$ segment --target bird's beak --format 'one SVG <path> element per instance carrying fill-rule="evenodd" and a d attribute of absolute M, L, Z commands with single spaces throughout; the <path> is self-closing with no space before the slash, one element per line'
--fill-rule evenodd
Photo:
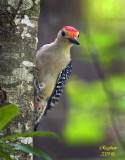
<path fill-rule="evenodd" d="M 80 45 L 79 41 L 74 37 L 72 38 L 68 38 L 69 42 L 74 43 L 72 44 Z"/>

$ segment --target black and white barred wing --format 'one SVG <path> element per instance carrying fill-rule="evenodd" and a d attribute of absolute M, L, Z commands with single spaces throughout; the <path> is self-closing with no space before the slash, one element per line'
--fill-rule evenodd
<path fill-rule="evenodd" d="M 48 105 L 47 106 L 46 111 L 57 104 L 64 89 L 66 83 L 70 76 L 72 69 L 72 61 L 70 61 L 70 62 L 65 69 L 63 69 L 58 78 L 53 92 L 51 96 L 48 101 Z"/>

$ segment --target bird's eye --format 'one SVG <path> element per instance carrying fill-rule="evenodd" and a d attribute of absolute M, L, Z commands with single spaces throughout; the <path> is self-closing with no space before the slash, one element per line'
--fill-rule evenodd
<path fill-rule="evenodd" d="M 61 32 L 62 36 L 65 36 L 65 32 L 63 31 Z"/>

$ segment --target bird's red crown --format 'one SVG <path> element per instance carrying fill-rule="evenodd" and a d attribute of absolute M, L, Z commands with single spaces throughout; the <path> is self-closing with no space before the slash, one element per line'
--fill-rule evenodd
<path fill-rule="evenodd" d="M 61 30 L 64 29 L 68 31 L 74 32 L 78 32 L 78 30 L 71 26 L 64 26 L 64 28 L 63 26 Z"/>
<path fill-rule="evenodd" d="M 65 29 L 65 31 L 66 29 L 68 33 L 67 33 L 70 38 L 74 38 L 73 37 L 77 38 L 78 34 L 78 30 L 73 27 L 69 26 L 64 26 L 61 30 Z"/>

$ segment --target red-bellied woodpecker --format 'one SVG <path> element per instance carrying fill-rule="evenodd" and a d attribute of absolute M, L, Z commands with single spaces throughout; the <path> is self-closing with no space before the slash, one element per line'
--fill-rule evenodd
<path fill-rule="evenodd" d="M 70 52 L 70 48 L 75 44 L 79 45 L 79 43 L 77 39 L 79 36 L 79 32 L 74 27 L 68 26 L 64 26 L 59 32 L 55 41 L 49 44 L 47 44 L 41 47 L 38 51 L 36 55 L 36 67 L 35 69 L 36 75 L 34 75 L 35 98 L 35 120 L 34 118 L 35 131 L 42 117 L 46 112 L 49 109 L 57 103 L 63 91 L 65 85 L 70 76 L 72 68 L 72 64 Z"/>

